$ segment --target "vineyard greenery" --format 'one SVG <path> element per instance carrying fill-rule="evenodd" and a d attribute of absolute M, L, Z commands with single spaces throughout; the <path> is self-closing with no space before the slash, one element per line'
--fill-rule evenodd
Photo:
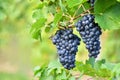
<path fill-rule="evenodd" d="M 61 45 L 58 43 L 62 41 L 58 41 L 58 42 L 52 40 L 56 34 L 58 34 L 59 35 L 61 40 L 63 41 L 64 40 L 70 41 L 71 40 L 75 41 L 76 39 L 74 32 L 77 31 L 79 32 L 81 30 L 76 30 L 76 28 L 75 24 L 79 22 L 84 16 L 90 14 L 94 16 L 94 24 L 98 24 L 96 25 L 100 27 L 98 28 L 103 32 L 106 30 L 111 30 L 120 29 L 120 0 L 95 0 L 94 5 L 89 3 L 87 0 L 40 0 L 39 4 L 34 8 L 32 17 L 34 18 L 33 23 L 30 32 L 33 38 L 34 38 L 41 41 L 42 43 L 42 33 L 46 33 L 50 35 L 47 38 L 56 45 Z M 110 63 L 105 60 L 106 59 L 99 60 L 95 59 L 98 54 L 100 53 L 98 48 L 94 48 L 97 49 L 98 53 L 96 56 L 90 57 L 86 62 L 76 61 L 74 60 L 69 62 L 73 62 L 76 66 L 76 67 L 73 65 L 69 63 L 67 63 L 71 66 L 66 65 L 68 66 L 64 65 L 64 60 L 62 64 L 62 66 L 60 63 L 58 59 L 58 55 L 53 61 L 50 61 L 50 63 L 45 64 L 41 66 L 36 66 L 34 70 L 34 75 L 40 79 L 38 80 L 80 80 L 83 75 L 86 75 L 91 76 L 96 80 L 120 80 L 120 63 Z M 71 29 L 73 30 L 73 34 L 71 31 L 70 35 L 71 33 L 73 37 L 67 38 L 65 38 L 67 29 Z M 81 44 L 76 41 L 77 42 L 75 48 L 71 53 L 75 52 L 76 54 L 78 45 Z M 79 77 L 76 77 L 72 72 L 74 71 L 80 72 Z M 99 32 L 97 35 L 98 38 L 102 32 L 97 29 Z M 62 53 L 60 48 L 57 48 L 60 54 L 61 53 Z M 83 40 L 83 36 L 79 37 Z M 78 41 L 80 42 L 81 40 L 77 38 Z M 73 48 L 71 48 L 67 50 L 71 50 Z M 88 51 L 90 51 L 90 48 L 88 48 Z M 71 57 L 74 58 L 75 55 Z M 67 70 L 67 69 L 71 69 L 72 70 Z M 104 46 L 102 44 L 101 47 Z M 63 33 L 63 34 L 61 33 L 62 31 Z M 99 43 L 99 41 L 96 42 Z M 86 41 L 85 44 L 87 44 Z M 62 60 L 61 57 L 60 60 Z M 56 33 L 57 32 L 58 32 L 60 33 Z M 100 45 L 99 46 L 97 47 L 100 47 Z"/>

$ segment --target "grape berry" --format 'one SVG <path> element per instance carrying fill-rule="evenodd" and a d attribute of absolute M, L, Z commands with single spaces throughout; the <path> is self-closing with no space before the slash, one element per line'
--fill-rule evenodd
<path fill-rule="evenodd" d="M 100 28 L 97 23 L 94 22 L 94 16 L 90 14 L 86 14 L 88 15 L 83 16 L 82 20 L 79 20 L 76 24 L 76 28 L 77 30 L 80 34 L 82 38 L 84 43 L 86 44 L 86 48 L 87 48 L 89 53 L 89 57 L 94 57 L 95 59 L 100 52 L 99 50 L 101 49 L 100 44 L 99 38 L 101 34 L 102 33 Z"/>
<path fill-rule="evenodd" d="M 64 67 L 65 68 L 69 70 L 75 67 L 75 57 L 76 53 L 78 50 L 78 46 L 80 43 L 80 39 L 77 35 L 73 34 L 73 30 L 71 29 L 67 29 L 63 30 L 58 30 L 54 36 L 53 35 L 52 41 L 54 45 L 55 43 L 57 50 L 57 54 L 58 52 L 59 59 L 61 63 Z"/>
<path fill-rule="evenodd" d="M 90 3 L 91 7 L 94 7 L 94 4 L 95 0 L 88 0 L 88 3 Z"/>
<path fill-rule="evenodd" d="M 71 29 L 67 29 L 63 30 L 58 30 L 54 36 L 53 35 L 52 41 L 54 45 L 55 43 L 57 50 L 57 54 L 58 52 L 59 59 L 61 63 L 64 67 L 65 68 L 69 70 L 74 68 L 75 66 L 75 57 L 76 53 L 78 50 L 78 45 L 80 45 L 80 40 L 81 40 L 77 35 L 73 34 L 73 30 Z M 76 24 L 76 26 L 75 24 L 77 30 L 80 34 L 83 41 L 86 45 L 86 49 L 87 49 L 89 53 L 89 57 L 93 57 L 96 58 L 100 52 L 101 46 L 100 48 L 100 43 L 99 38 L 101 34 L 102 34 L 101 29 L 98 25 L 98 24 L 94 22 L 94 16 L 91 14 L 86 14 L 88 15 L 84 15 L 81 21 L 80 19 Z M 88 3 L 90 3 L 91 7 L 94 7 L 94 4 L 95 0 L 88 0 Z"/>

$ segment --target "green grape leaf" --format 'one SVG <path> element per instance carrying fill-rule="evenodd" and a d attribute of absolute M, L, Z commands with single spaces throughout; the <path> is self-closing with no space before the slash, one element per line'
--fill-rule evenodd
<path fill-rule="evenodd" d="M 57 74 L 63 73 L 62 72 L 62 68 L 57 68 L 56 73 Z"/>
<path fill-rule="evenodd" d="M 96 0 L 94 8 L 94 10 L 96 14 L 103 13 L 107 10 L 106 9 L 110 8 L 111 6 L 116 4 L 116 1 L 114 0 L 103 0 L 105 1 L 101 0 Z M 102 5 L 101 6 L 101 4 L 102 4 Z M 103 5 L 104 5 L 104 6 L 103 7 Z"/>
<path fill-rule="evenodd" d="M 59 0 L 59 4 L 62 11 L 63 12 L 67 11 L 66 7 L 63 5 L 62 0 Z"/>
<path fill-rule="evenodd" d="M 32 29 L 31 27 L 30 33 L 32 33 L 32 37 L 35 39 L 39 39 L 39 37 L 41 41 L 41 29 L 44 25 L 46 21 L 46 19 L 44 18 L 40 18 L 40 19 L 36 21 L 36 22 L 32 24 Z"/>
<path fill-rule="evenodd" d="M 88 62 L 87 61 L 84 65 L 82 62 L 76 62 L 76 66 L 79 71 L 86 75 L 92 76 L 95 77 L 93 76 L 104 77 L 110 77 L 112 74 L 111 70 L 107 67 L 109 66 L 105 67 L 101 67 L 104 65 L 105 65 L 105 61 L 103 60 L 99 60 L 101 61 L 97 61 L 94 63 L 94 67 L 92 67 L 92 65 Z M 92 60 L 91 59 L 91 61 L 92 61 Z"/>
<path fill-rule="evenodd" d="M 62 74 L 60 74 L 60 80 L 68 78 L 67 77 L 65 70 L 64 71 L 63 69 Z"/>
<path fill-rule="evenodd" d="M 101 0 L 97 0 L 95 4 L 95 7 L 94 11 L 96 15 L 95 16 L 95 22 L 99 24 L 99 26 L 105 30 L 106 29 L 120 29 L 120 3 L 118 3 L 114 0 L 103 0 L 105 1 Z"/>
<path fill-rule="evenodd" d="M 97 60 L 94 65 L 94 68 L 97 70 L 99 70 L 101 67 L 103 63 L 104 65 L 105 61 L 104 59 L 100 60 Z"/>
<path fill-rule="evenodd" d="M 67 0 L 67 4 L 69 8 L 71 8 L 75 6 L 79 5 L 87 1 L 85 0 Z"/>
<path fill-rule="evenodd" d="M 60 13 L 56 13 L 55 16 L 53 23 L 54 23 L 54 26 L 55 28 L 62 17 L 62 12 L 58 12 Z"/>
<path fill-rule="evenodd" d="M 54 80 L 54 76 L 50 75 L 49 77 L 48 75 L 46 79 L 43 80 Z M 40 78 L 40 80 L 41 80 L 41 79 Z"/>
<path fill-rule="evenodd" d="M 46 27 L 45 30 L 46 33 L 50 32 L 51 27 Z"/>
<path fill-rule="evenodd" d="M 33 34 L 32 32 L 32 37 L 35 39 L 39 39 L 39 37 L 41 41 L 41 30 L 35 30 Z"/>
<path fill-rule="evenodd" d="M 119 2 L 120 2 L 120 0 L 116 0 Z"/>
<path fill-rule="evenodd" d="M 112 69 L 113 73 L 114 71 L 117 75 L 120 75 L 120 63 L 119 63 L 117 64 L 116 64 L 114 68 Z M 120 76 L 119 76 L 119 77 L 120 77 Z"/>
<path fill-rule="evenodd" d="M 49 76 L 45 75 L 47 74 L 47 72 L 44 68 L 42 72 L 41 71 L 41 76 L 38 78 L 41 80 L 47 80 L 45 79 Z"/>
<path fill-rule="evenodd" d="M 51 61 L 48 66 L 48 68 L 60 68 L 61 66 L 61 65 L 57 60 L 55 61 Z"/>
<path fill-rule="evenodd" d="M 77 69 L 81 72 L 83 72 L 83 74 L 93 76 L 97 75 L 94 73 L 96 72 L 94 68 L 93 68 L 91 64 L 86 63 L 86 64 L 81 63 L 83 62 L 77 62 L 76 65 Z"/>
<path fill-rule="evenodd" d="M 115 66 L 113 70 L 114 71 L 120 70 L 120 63 L 117 64 L 113 66 Z M 120 73 L 120 72 L 119 71 L 119 73 Z"/>
<path fill-rule="evenodd" d="M 88 59 L 90 60 L 86 60 L 86 64 L 91 64 L 92 66 L 93 67 L 94 67 L 95 59 L 96 58 L 92 57 L 90 58 Z"/>
<path fill-rule="evenodd" d="M 72 76 L 68 79 L 71 80 L 76 80 L 75 77 Z"/>
<path fill-rule="evenodd" d="M 55 2 L 55 0 L 51 0 L 49 1 Z"/>
<path fill-rule="evenodd" d="M 34 69 L 34 73 L 35 77 L 37 77 L 41 78 L 41 80 L 45 78 L 46 76 L 47 71 L 46 67 L 41 66 L 43 67 L 36 66 Z"/>
<path fill-rule="evenodd" d="M 60 64 L 57 60 L 55 61 L 51 61 L 48 66 L 48 71 L 47 75 L 50 75 L 50 73 L 57 69 L 58 67 L 58 69 L 62 66 Z"/>
<path fill-rule="evenodd" d="M 34 9 L 42 9 L 45 5 L 45 3 L 44 2 L 40 2 L 36 8 Z"/>
<path fill-rule="evenodd" d="M 38 9 L 34 10 L 34 11 L 32 15 L 32 18 L 37 19 L 44 18 L 44 15 L 41 9 Z M 41 14 L 41 15 L 40 16 L 40 14 Z"/>
<path fill-rule="evenodd" d="M 40 74 L 41 69 L 40 66 L 36 66 L 33 71 L 34 71 L 34 76 L 40 77 L 41 73 Z"/>
<path fill-rule="evenodd" d="M 46 7 L 42 7 L 44 8 L 39 8 L 34 10 L 32 16 L 32 18 L 37 19 L 37 20 L 41 18 L 47 18 L 48 12 L 48 8 Z"/>
<path fill-rule="evenodd" d="M 33 29 L 38 28 L 38 29 L 42 27 L 43 27 L 43 26 L 45 23 L 46 19 L 44 18 L 40 18 L 40 19 L 36 21 L 36 22 L 32 24 L 32 27 Z"/>
<path fill-rule="evenodd" d="M 96 75 L 100 77 L 105 77 L 103 78 L 108 77 L 109 77 L 113 74 L 112 73 L 110 70 L 106 69 L 98 69 L 100 70 L 96 70 Z"/>

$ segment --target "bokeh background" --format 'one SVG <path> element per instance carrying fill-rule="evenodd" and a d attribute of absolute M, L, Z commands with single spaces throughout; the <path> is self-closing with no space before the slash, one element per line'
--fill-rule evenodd
<path fill-rule="evenodd" d="M 31 25 L 33 21 L 32 16 L 33 11 L 35 7 L 39 4 L 39 0 L 11 0 L 0 0 L 0 80 L 30 80 L 34 79 L 33 74 L 33 68 L 36 66 L 41 65 L 48 62 L 56 57 L 56 50 L 54 45 L 52 45 L 52 43 L 49 38 L 50 37 L 49 33 L 42 33 L 42 42 L 39 41 L 32 38 L 30 32 Z M 114 62 L 115 63 L 120 62 L 120 30 L 116 30 L 112 31 L 103 31 L 103 33 L 101 37 L 101 45 L 102 47 L 101 52 L 98 58 L 99 59 L 103 59 L 103 58 L 110 62 Z M 88 54 L 86 48 L 85 50 L 85 46 L 82 42 L 80 47 L 79 45 L 79 51 L 76 59 L 80 61 L 84 61 L 89 58 L 87 56 Z M 75 32 L 75 33 L 79 34 L 76 32 Z"/>

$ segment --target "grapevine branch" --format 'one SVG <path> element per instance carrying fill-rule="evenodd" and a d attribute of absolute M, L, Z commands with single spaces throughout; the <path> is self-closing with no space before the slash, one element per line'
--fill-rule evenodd
<path fill-rule="evenodd" d="M 85 12 L 86 10 L 85 8 L 82 3 L 82 7 Z"/>
<path fill-rule="evenodd" d="M 73 19 L 74 20 L 80 17 L 86 15 L 84 14 L 91 12 L 89 11 L 93 9 L 93 7 L 89 8 L 89 9 L 84 11 L 84 12 L 77 16 L 73 17 L 70 18 L 69 16 L 70 20 L 71 21 L 66 22 L 67 24 L 72 24 L 68 26 L 68 28 L 73 28 L 73 25 L 75 25 L 70 23 L 73 23 Z M 59 26 L 63 26 L 59 23 L 58 24 Z M 59 27 L 60 29 L 62 28 L 60 27 Z M 65 27 L 65 26 L 64 25 L 64 27 Z"/>
<path fill-rule="evenodd" d="M 84 5 L 82 5 L 83 10 L 86 11 L 86 7 L 85 9 Z M 90 13 L 90 11 L 88 10 L 89 15 Z"/>
<path fill-rule="evenodd" d="M 79 15 L 71 19 L 68 23 L 72 23 L 70 22 L 80 17 L 85 15 L 86 13 L 91 12 L 89 11 L 93 9 L 94 8 L 89 8 L 89 9 L 85 11 Z M 67 27 L 69 28 L 73 28 L 73 25 L 75 24 L 72 24 Z"/>
<path fill-rule="evenodd" d="M 74 18 L 79 9 L 82 5 L 79 5 L 78 9 L 76 10 L 73 16 Z"/>
<path fill-rule="evenodd" d="M 90 8 L 89 9 L 85 11 L 81 14 L 73 18 L 73 20 L 74 20 L 82 16 L 86 13 L 93 9 L 92 7 Z"/>
<path fill-rule="evenodd" d="M 71 17 L 65 14 L 61 15 L 64 16 L 65 16 L 65 17 L 70 19 Z"/>

